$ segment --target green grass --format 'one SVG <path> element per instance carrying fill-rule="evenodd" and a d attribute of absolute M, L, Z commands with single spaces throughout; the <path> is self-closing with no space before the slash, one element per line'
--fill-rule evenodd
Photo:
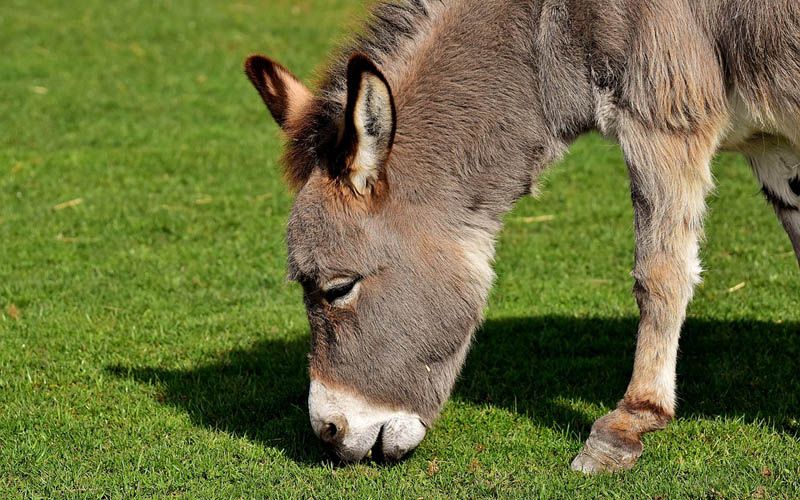
<path fill-rule="evenodd" d="M 497 279 L 483 327 L 452 399 L 434 430 L 410 459 L 392 467 L 375 464 L 333 467 L 310 431 L 305 410 L 307 329 L 299 288 L 285 281 L 284 227 L 291 201 L 277 166 L 281 137 L 241 72 L 242 58 L 255 51 L 269 52 L 307 79 L 361 8 L 346 0 L 267 0 L 260 2 L 31 2 L 8 0 L 0 8 L 0 349 L 0 496 L 300 496 L 415 497 L 507 495 L 642 497 L 800 495 L 800 276 L 788 241 L 741 159 L 725 155 L 714 165 L 719 187 L 712 199 L 704 257 L 708 273 L 690 309 L 679 362 L 680 417 L 664 432 L 647 436 L 645 455 L 632 473 L 586 478 L 567 469 L 595 418 L 611 408 L 624 391 L 631 368 L 637 310 L 631 294 L 632 222 L 625 168 L 617 148 L 592 136 L 580 141 L 550 174 L 540 200 L 524 199 L 508 217 L 498 248 Z"/>

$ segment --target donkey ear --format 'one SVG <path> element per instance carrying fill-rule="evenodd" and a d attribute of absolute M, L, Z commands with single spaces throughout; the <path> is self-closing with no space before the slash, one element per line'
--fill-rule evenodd
<path fill-rule="evenodd" d="M 349 150 L 349 164 L 343 173 L 355 191 L 362 195 L 372 188 L 381 176 L 393 144 L 396 128 L 396 111 L 391 90 L 384 76 L 372 62 L 363 55 L 357 54 L 350 59 L 347 70 L 347 105 L 345 111 L 345 124 L 343 142 Z"/>
<path fill-rule="evenodd" d="M 299 114 L 312 97 L 311 91 L 288 70 L 280 64 L 260 55 L 252 55 L 245 62 L 245 72 L 265 103 L 276 122 L 285 130 L 288 122 Z"/>

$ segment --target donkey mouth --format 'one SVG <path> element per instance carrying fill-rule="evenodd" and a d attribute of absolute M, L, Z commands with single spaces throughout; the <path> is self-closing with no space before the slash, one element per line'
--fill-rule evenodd
<path fill-rule="evenodd" d="M 385 425 L 382 425 L 379 432 L 375 442 L 372 448 L 370 449 L 364 459 L 371 460 L 378 462 L 383 462 L 387 461 L 387 457 L 384 455 L 382 445 L 383 447 L 383 437 Z"/>
<path fill-rule="evenodd" d="M 413 442 L 403 442 L 409 440 L 404 436 L 391 436 L 391 423 L 387 423 L 380 426 L 374 442 L 372 446 L 364 452 L 359 453 L 341 446 L 333 446 L 329 447 L 330 451 L 343 463 L 354 463 L 366 460 L 369 460 L 379 464 L 389 464 L 397 462 L 409 457 L 411 455 L 418 444 L 417 440 L 413 438 Z M 387 435 L 387 426 L 390 430 Z"/>
<path fill-rule="evenodd" d="M 365 458 L 373 461 L 377 463 L 391 463 L 399 461 L 408 457 L 413 451 L 413 449 L 403 451 L 385 447 L 384 438 L 386 425 L 382 425 L 375 443 L 367 454 Z"/>

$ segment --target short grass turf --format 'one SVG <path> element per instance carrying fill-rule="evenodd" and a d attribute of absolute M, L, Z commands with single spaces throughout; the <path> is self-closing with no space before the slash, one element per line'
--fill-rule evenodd
<path fill-rule="evenodd" d="M 625 168 L 617 147 L 592 136 L 581 140 L 549 174 L 540 200 L 524 199 L 508 217 L 499 242 L 496 287 L 462 377 L 439 422 L 411 458 L 394 466 L 367 464 L 339 467 L 330 462 L 310 431 L 305 408 L 308 331 L 298 287 L 285 281 L 284 226 L 292 199 L 279 172 L 280 135 L 241 72 L 242 59 L 251 52 L 267 51 L 308 79 L 335 41 L 353 28 L 364 7 L 345 0 L 268 0 L 260 2 L 7 1 L 0 6 L 0 413 L 0 497 L 262 496 L 367 497 L 532 496 L 555 497 L 798 497 L 800 491 L 800 275 L 789 243 L 741 158 L 723 155 L 714 165 L 719 187 L 711 199 L 704 259 L 708 271 L 688 314 L 679 363 L 680 416 L 666 431 L 645 437 L 645 453 L 634 471 L 586 478 L 567 468 L 596 418 L 612 408 L 624 391 L 631 369 L 637 311 L 631 293 L 632 219 Z"/>

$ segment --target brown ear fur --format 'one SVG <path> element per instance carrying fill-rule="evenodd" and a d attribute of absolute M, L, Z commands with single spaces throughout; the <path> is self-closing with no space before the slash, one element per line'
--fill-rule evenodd
<path fill-rule="evenodd" d="M 288 70 L 280 64 L 264 56 L 258 55 L 251 55 L 245 62 L 245 73 L 259 93 L 276 122 L 285 130 L 289 122 L 300 114 L 305 105 L 312 100 L 312 95 L 305 85 L 301 82 Z"/>

